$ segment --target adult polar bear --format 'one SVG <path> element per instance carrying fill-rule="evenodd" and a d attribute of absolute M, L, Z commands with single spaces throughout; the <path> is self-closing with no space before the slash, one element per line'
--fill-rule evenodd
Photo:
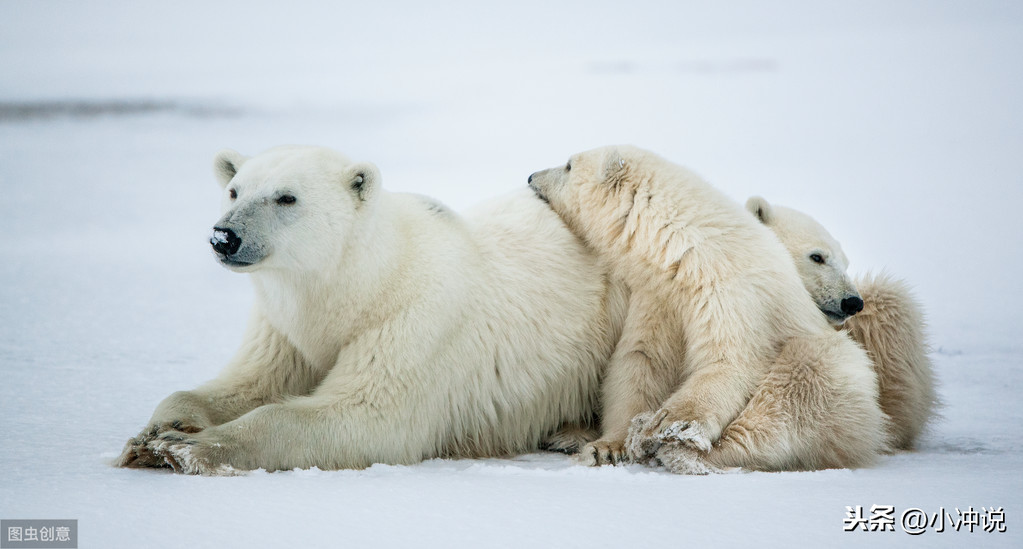
<path fill-rule="evenodd" d="M 583 450 L 594 463 L 655 457 L 675 472 L 702 473 L 734 466 L 755 469 L 809 469 L 865 465 L 887 448 L 886 419 L 877 402 L 877 379 L 865 352 L 844 334 L 831 329 L 807 293 L 786 250 L 768 229 L 688 170 L 634 147 L 608 147 L 574 155 L 567 165 L 532 174 L 529 185 L 610 265 L 613 276 L 630 287 L 629 312 L 603 387 L 603 437 Z"/>
<path fill-rule="evenodd" d="M 168 467 L 191 474 L 232 474 L 240 469 L 361 468 L 376 462 L 406 464 L 437 456 L 485 456 L 528 451 L 564 423 L 584 423 L 593 415 L 600 376 L 620 335 L 627 299 L 622 287 L 611 284 L 602 267 L 550 209 L 527 190 L 484 207 L 464 219 L 425 197 L 384 192 L 378 168 L 321 148 L 282 146 L 249 159 L 229 150 L 217 155 L 214 167 L 223 188 L 223 213 L 211 241 L 221 263 L 232 270 L 251 274 L 257 300 L 240 350 L 217 378 L 194 390 L 173 393 L 158 406 L 148 426 L 126 446 L 117 464 L 130 467 Z"/>

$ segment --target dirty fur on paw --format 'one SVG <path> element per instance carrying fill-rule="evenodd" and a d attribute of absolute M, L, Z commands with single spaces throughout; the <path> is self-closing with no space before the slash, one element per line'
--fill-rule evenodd
<path fill-rule="evenodd" d="M 655 438 L 662 443 L 673 442 L 680 442 L 702 452 L 710 451 L 712 443 L 702 422 L 695 420 L 684 420 L 672 417 L 668 409 L 662 409 L 654 412 L 650 420 L 644 421 L 645 427 L 641 430 L 643 438 Z"/>
<path fill-rule="evenodd" d="M 700 456 L 697 451 L 680 443 L 674 442 L 663 445 L 658 451 L 656 455 L 658 461 L 666 468 L 673 473 L 677 474 L 700 475 L 706 475 L 717 471 L 703 460 Z"/>
<path fill-rule="evenodd" d="M 203 457 L 203 445 L 194 439 L 187 438 L 181 434 L 164 434 L 159 438 L 150 442 L 148 446 L 152 453 L 162 458 L 166 465 L 178 473 L 209 476 L 237 476 L 245 473 L 236 469 L 225 463 L 214 463 L 207 458 Z"/>
<path fill-rule="evenodd" d="M 591 466 L 612 465 L 625 464 L 630 462 L 626 453 L 623 441 L 607 441 L 599 440 L 585 446 L 576 459 L 580 464 Z"/>
<path fill-rule="evenodd" d="M 722 468 L 708 463 L 701 453 L 690 447 L 678 442 L 670 442 L 660 447 L 656 455 L 657 461 L 671 472 L 676 474 L 697 475 L 732 473 L 742 472 L 740 468 L 736 467 Z"/>
<path fill-rule="evenodd" d="M 152 436 L 140 435 L 129 440 L 126 444 L 120 455 L 114 462 L 114 466 L 118 467 L 135 468 L 157 468 L 168 467 L 161 457 L 154 454 L 148 447 L 148 443 L 154 440 Z"/>
<path fill-rule="evenodd" d="M 651 423 L 656 417 L 655 412 L 643 412 L 633 418 L 625 442 L 625 448 L 629 456 L 634 460 L 638 462 L 646 461 L 654 457 L 662 442 L 659 438 L 650 436 L 646 433 L 652 428 Z"/>
<path fill-rule="evenodd" d="M 148 444 L 161 434 L 165 430 L 165 426 L 151 425 L 136 436 L 128 440 L 119 457 L 113 462 L 116 467 L 137 468 L 158 468 L 167 467 L 163 459 L 155 454 L 148 448 Z"/>
<path fill-rule="evenodd" d="M 690 446 L 702 452 L 710 452 L 712 444 L 702 424 L 697 421 L 675 421 L 662 428 L 658 436 L 662 442 L 671 441 L 677 441 Z"/>
<path fill-rule="evenodd" d="M 165 468 L 170 467 L 163 458 L 154 454 L 149 445 L 153 441 L 165 433 L 177 431 L 190 434 L 199 432 L 203 429 L 181 421 L 175 421 L 151 425 L 127 442 L 119 457 L 113 462 L 114 466 L 130 468 Z"/>

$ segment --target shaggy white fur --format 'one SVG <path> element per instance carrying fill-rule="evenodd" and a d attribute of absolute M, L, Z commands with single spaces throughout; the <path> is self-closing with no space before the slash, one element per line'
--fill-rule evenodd
<path fill-rule="evenodd" d="M 231 270 L 250 273 L 257 295 L 245 338 L 236 356 L 216 379 L 194 390 L 173 393 L 158 406 L 148 426 L 127 444 L 118 465 L 140 467 L 171 466 L 186 473 L 223 474 L 249 469 L 360 468 L 376 463 L 406 464 L 437 456 L 479 457 L 529 451 L 564 423 L 584 424 L 594 416 L 600 376 L 620 335 L 627 297 L 623 288 L 610 282 L 602 265 L 543 203 L 526 190 L 483 206 L 465 218 L 422 196 L 386 193 L 375 165 L 352 162 L 336 152 L 312 147 L 281 147 L 248 159 L 230 150 L 218 155 L 214 166 L 224 190 L 223 214 L 211 243 L 220 261 Z"/>
<path fill-rule="evenodd" d="M 887 420 L 877 404 L 877 379 L 865 352 L 845 335 L 832 329 L 810 298 L 788 254 L 775 235 L 736 204 L 689 171 L 648 152 L 631 147 L 608 147 L 574 155 L 566 165 L 533 174 L 529 184 L 608 265 L 614 277 L 630 288 L 629 310 L 622 338 L 614 352 L 603 390 L 603 435 L 583 450 L 583 458 L 594 464 L 657 457 L 663 464 L 686 463 L 677 472 L 699 472 L 736 467 L 771 470 L 862 466 L 887 449 Z M 702 460 L 706 470 L 691 465 L 693 456 Z"/>

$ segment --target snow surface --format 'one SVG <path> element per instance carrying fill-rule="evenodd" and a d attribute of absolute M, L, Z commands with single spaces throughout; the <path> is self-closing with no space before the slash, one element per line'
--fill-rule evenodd
<path fill-rule="evenodd" d="M 1010 2 L 725 2 L 550 2 L 335 3 L 185 2 L 148 3 L 0 2 L 0 509 L 0 518 L 78 518 L 81 547 L 646 546 L 832 546 L 1023 547 L 1023 370 L 1020 206 L 1023 194 L 1023 6 Z M 917 452 L 890 456 L 868 470 L 685 477 L 639 466 L 583 468 L 563 456 L 541 453 L 504 459 L 430 461 L 413 467 L 375 466 L 363 471 L 257 473 L 231 478 L 204 478 L 112 468 L 108 464 L 167 394 L 210 379 L 236 348 L 252 298 L 247 280 L 216 265 L 207 246 L 219 201 L 210 160 L 224 146 L 251 153 L 284 143 L 320 144 L 380 165 L 387 188 L 429 194 L 458 209 L 525 184 L 530 172 L 561 163 L 573 152 L 611 143 L 636 143 L 694 168 L 739 201 L 753 194 L 815 214 L 842 243 L 856 271 L 885 269 L 912 282 L 928 311 L 944 413 Z M 876 504 L 925 510 L 1003 507 L 1008 532 L 842 532 L 847 506 Z"/>

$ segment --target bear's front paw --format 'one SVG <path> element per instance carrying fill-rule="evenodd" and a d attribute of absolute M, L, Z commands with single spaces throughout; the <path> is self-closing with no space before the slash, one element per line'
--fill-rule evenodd
<path fill-rule="evenodd" d="M 654 412 L 643 412 L 634 417 L 631 422 L 625 442 L 625 448 L 631 458 L 638 462 L 644 462 L 652 459 L 662 444 L 662 440 L 648 433 L 652 430 L 651 423 L 656 420 L 659 424 L 659 419 Z"/>
<path fill-rule="evenodd" d="M 138 435 L 128 440 L 122 452 L 113 464 L 118 467 L 137 468 L 153 468 L 166 467 L 163 459 L 153 454 L 147 446 L 159 433 L 155 427 L 145 430 Z"/>
<path fill-rule="evenodd" d="M 671 442 L 662 445 L 656 452 L 656 459 L 670 471 L 676 474 L 699 475 L 705 475 L 713 473 L 739 472 L 739 468 L 722 469 L 707 462 L 703 454 L 693 448 L 679 442 Z"/>
<path fill-rule="evenodd" d="M 669 442 L 677 442 L 703 452 L 709 452 L 712 447 L 712 443 L 707 426 L 701 421 L 679 417 L 664 408 L 654 413 L 652 417 L 646 422 L 640 433 L 644 439 L 655 438 L 662 443 Z"/>
<path fill-rule="evenodd" d="M 581 464 L 590 466 L 611 465 L 625 464 L 629 462 L 625 449 L 624 441 L 598 440 L 585 446 L 580 453 L 577 459 Z"/>
<path fill-rule="evenodd" d="M 188 434 L 180 432 L 167 432 L 160 435 L 147 444 L 147 448 L 153 455 L 158 457 L 164 462 L 164 466 L 172 468 L 175 472 L 187 474 L 213 476 L 232 476 L 244 473 L 231 466 L 228 459 L 230 453 L 225 443 L 208 440 L 200 434 Z"/>
<path fill-rule="evenodd" d="M 162 468 L 168 466 L 163 458 L 154 454 L 148 444 L 164 433 L 176 431 L 186 433 L 196 433 L 202 431 L 202 428 L 180 421 L 171 421 L 150 425 L 127 442 L 121 454 L 114 462 L 114 466 L 132 468 Z"/>

